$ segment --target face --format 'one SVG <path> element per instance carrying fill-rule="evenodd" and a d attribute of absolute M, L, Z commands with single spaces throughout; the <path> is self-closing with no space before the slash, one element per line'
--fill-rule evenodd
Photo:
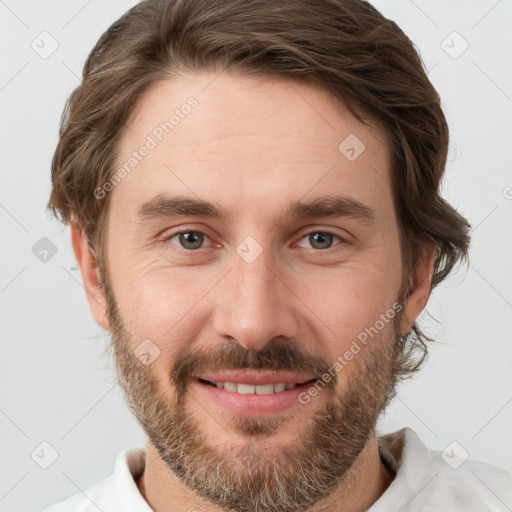
<path fill-rule="evenodd" d="M 224 510 L 284 511 L 308 506 L 322 499 L 341 483 L 372 435 L 378 418 L 396 385 L 396 348 L 399 335 L 406 332 L 427 299 L 413 295 L 401 304 L 402 268 L 397 224 L 390 183 L 390 156 L 384 137 L 376 128 L 362 124 L 325 92 L 303 83 L 224 74 L 186 74 L 179 80 L 161 82 L 146 93 L 123 136 L 118 157 L 119 168 L 138 151 L 136 166 L 111 189 L 106 265 L 100 267 L 107 303 L 107 321 L 96 306 L 96 319 L 110 329 L 119 379 L 131 408 L 163 461 L 189 488 Z M 173 128 L 163 124 L 177 108 Z M 190 96 L 195 98 L 193 108 L 183 108 Z"/>

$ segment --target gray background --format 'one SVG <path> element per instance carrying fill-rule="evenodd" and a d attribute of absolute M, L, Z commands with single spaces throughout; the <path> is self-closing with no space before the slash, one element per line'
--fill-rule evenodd
<path fill-rule="evenodd" d="M 135 1 L 6 0 L 0 2 L 0 156 L 1 160 L 0 215 L 1 242 L 0 285 L 1 350 L 0 365 L 0 510 L 16 512 L 37 509 L 76 493 L 111 473 L 116 455 L 125 447 L 143 445 L 144 435 L 126 408 L 114 381 L 113 365 L 103 353 L 109 338 L 92 320 L 69 240 L 69 231 L 44 212 L 50 189 L 50 162 L 57 140 L 58 122 L 67 96 L 78 85 L 85 57 L 103 31 Z M 439 340 L 431 349 L 429 363 L 420 375 L 404 386 L 378 427 L 384 433 L 410 425 L 430 448 L 443 450 L 454 441 L 474 459 L 484 460 L 512 471 L 512 342 L 512 242 L 510 223 L 512 215 L 512 31 L 512 0 L 398 0 L 394 1 L 374 0 L 376 7 L 397 22 L 417 45 L 434 84 L 440 92 L 451 130 L 451 145 L 443 195 L 474 225 L 470 267 L 461 269 L 435 291 L 426 310 L 441 322 L 437 324 L 425 313 L 421 320 Z M 46 470 L 39 466 L 52 462 L 52 449 L 40 444 L 47 441 L 59 456 Z"/>

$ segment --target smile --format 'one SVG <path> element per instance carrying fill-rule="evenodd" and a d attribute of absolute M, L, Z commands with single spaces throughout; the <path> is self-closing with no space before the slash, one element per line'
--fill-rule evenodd
<path fill-rule="evenodd" d="M 215 387 L 221 388 L 227 391 L 242 394 L 248 394 L 265 395 L 283 392 L 283 391 L 295 388 L 299 384 L 295 383 L 271 383 L 258 385 L 254 385 L 242 383 L 226 382 L 213 382 L 201 379 L 199 379 L 200 381 Z"/>

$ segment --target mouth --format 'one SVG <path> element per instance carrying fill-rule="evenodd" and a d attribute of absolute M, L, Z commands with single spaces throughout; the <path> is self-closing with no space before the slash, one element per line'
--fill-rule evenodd
<path fill-rule="evenodd" d="M 201 377 L 191 379 L 192 389 L 203 396 L 209 407 L 213 406 L 240 416 L 253 417 L 261 417 L 278 414 L 307 403 L 301 401 L 301 395 L 306 394 L 308 389 L 316 383 L 318 379 L 296 378 L 293 382 L 293 377 L 284 378 L 284 376 L 279 377 L 275 375 L 271 378 L 267 375 L 255 379 L 245 375 L 244 379 L 231 376 L 231 380 L 222 380 Z M 244 380 L 244 382 L 238 382 L 234 380 Z M 260 383 L 253 382 L 259 379 Z"/>
<path fill-rule="evenodd" d="M 226 391 L 246 395 L 269 395 L 282 392 L 300 387 L 304 387 L 315 383 L 315 378 L 302 383 L 290 382 L 272 382 L 258 385 L 225 381 L 211 381 L 199 378 L 197 380 L 203 384 L 222 389 Z"/>

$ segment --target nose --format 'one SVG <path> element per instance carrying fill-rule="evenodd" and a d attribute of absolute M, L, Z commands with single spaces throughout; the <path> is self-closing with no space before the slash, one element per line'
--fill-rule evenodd
<path fill-rule="evenodd" d="M 234 340 L 247 349 L 260 350 L 275 337 L 293 338 L 297 336 L 297 318 L 294 309 L 294 295 L 285 281 L 282 270 L 279 269 L 269 249 L 264 249 L 262 253 L 253 261 L 245 259 L 235 252 L 233 256 L 233 266 L 217 291 L 216 309 L 213 325 L 218 336 Z"/>

